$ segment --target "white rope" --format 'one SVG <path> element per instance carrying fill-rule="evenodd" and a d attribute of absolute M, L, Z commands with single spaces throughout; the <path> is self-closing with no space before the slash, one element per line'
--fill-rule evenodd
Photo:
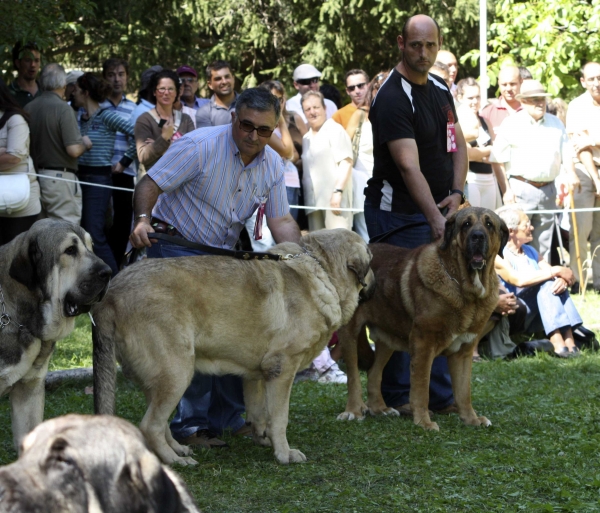
<path fill-rule="evenodd" d="M 113 186 L 97 184 L 83 181 L 49 176 L 35 173 L 26 173 L 41 178 L 42 178 L 69 182 L 121 191 L 129 192 L 133 192 L 134 189 L 125 188 Z M 593 212 L 600 211 L 600 207 L 591 207 L 587 208 L 567 209 L 542 210 L 524 211 L 524 213 L 529 215 L 540 214 L 555 214 L 577 212 Z M 316 211 L 321 210 L 334 210 L 338 211 L 360 213 L 364 211 L 362 209 L 346 208 L 318 207 L 310 206 L 290 205 L 290 208 L 297 209 L 312 210 Z M 17 174 L 15 173 L 2 173 L 5 174 Z"/>

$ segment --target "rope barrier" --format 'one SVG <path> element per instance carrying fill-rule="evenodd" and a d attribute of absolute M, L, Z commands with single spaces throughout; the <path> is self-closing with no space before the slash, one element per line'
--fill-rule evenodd
<path fill-rule="evenodd" d="M 600 207 L 590 207 L 588 208 L 569 208 L 561 209 L 524 211 L 524 213 L 529 215 L 540 214 L 552 214 L 590 212 L 600 211 Z M 84 182 L 79 180 L 77 181 L 69 179 L 42 175 L 36 173 L 27 173 L 27 174 L 41 178 L 63 181 L 104 188 L 128 192 L 133 192 L 134 189 Z M 290 205 L 290 208 L 308 210 L 334 210 L 338 211 L 360 213 L 365 211 L 361 209 L 345 208 L 319 207 L 295 205 Z M 5 173 L 8 174 L 16 174 L 14 173 Z"/>

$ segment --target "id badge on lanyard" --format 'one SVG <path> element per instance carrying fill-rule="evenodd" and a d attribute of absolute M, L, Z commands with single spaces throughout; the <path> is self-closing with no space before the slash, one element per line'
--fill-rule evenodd
<path fill-rule="evenodd" d="M 447 126 L 447 152 L 457 152 L 456 135 L 454 120 L 454 116 L 452 110 L 449 110 L 447 114 L 448 119 Z"/>
<path fill-rule="evenodd" d="M 267 198 L 264 198 L 261 202 L 257 210 L 257 214 L 254 229 L 254 240 L 262 240 L 262 228 L 265 209 Z"/>

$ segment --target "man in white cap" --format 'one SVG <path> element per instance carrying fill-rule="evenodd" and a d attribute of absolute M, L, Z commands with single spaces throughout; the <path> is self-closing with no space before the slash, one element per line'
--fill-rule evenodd
<path fill-rule="evenodd" d="M 320 71 L 310 64 L 301 64 L 293 71 L 294 88 L 298 91 L 297 95 L 287 100 L 286 105 L 287 110 L 296 112 L 301 116 L 306 124 L 307 120 L 302 109 L 301 100 L 303 94 L 310 90 L 319 91 L 319 79 L 322 75 Z M 326 113 L 328 119 L 332 117 L 334 113 L 338 110 L 336 106 L 332 101 L 325 99 Z"/>
<path fill-rule="evenodd" d="M 495 139 L 493 150 L 496 160 L 502 165 L 504 182 L 504 204 L 520 203 L 526 211 L 539 210 L 551 210 L 555 208 L 556 189 L 554 181 L 559 175 L 562 165 L 566 171 L 568 180 L 572 184 L 580 187 L 573 163 L 573 154 L 564 125 L 556 116 L 546 113 L 546 98 L 551 96 L 537 80 L 526 80 L 521 84 L 520 92 L 516 97 L 523 107 L 521 111 L 505 119 L 500 126 Z M 553 214 L 535 214 L 529 216 L 534 229 L 532 245 L 540 255 L 548 260 L 553 228 Z"/>
<path fill-rule="evenodd" d="M 600 179 L 599 175 L 600 161 L 600 63 L 594 62 L 589 62 L 583 67 L 580 82 L 586 91 L 569 104 L 566 121 L 566 127 L 574 148 L 576 158 L 575 169 L 581 183 L 581 189 L 574 192 L 575 208 L 581 208 L 600 207 Z M 593 288 L 596 292 L 600 292 L 600 251 L 594 251 L 600 244 L 600 211 L 594 212 L 577 212 L 576 217 L 578 231 L 579 253 L 583 261 L 587 254 L 587 242 L 589 237 L 591 251 L 594 256 L 592 262 Z M 571 223 L 569 243 L 571 256 L 576 255 L 575 249 L 575 234 Z M 572 292 L 578 290 L 580 281 L 578 265 L 572 265 L 576 280 Z"/>

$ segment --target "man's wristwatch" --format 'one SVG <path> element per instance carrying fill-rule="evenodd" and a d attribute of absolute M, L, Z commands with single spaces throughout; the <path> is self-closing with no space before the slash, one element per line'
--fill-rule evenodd
<path fill-rule="evenodd" d="M 333 193 L 334 191 L 334 193 L 338 193 L 338 192 L 343 194 L 343 189 L 341 189 L 337 188 L 339 189 L 334 189 Z"/>
<path fill-rule="evenodd" d="M 453 194 L 459 194 L 461 198 L 461 203 L 459 204 L 464 204 L 466 200 L 466 198 L 463 191 L 458 189 L 454 189 L 449 191 L 449 196 Z"/>
<path fill-rule="evenodd" d="M 146 218 L 149 222 L 150 220 L 150 216 L 146 214 L 141 214 L 135 217 L 135 219 L 136 221 L 142 219 L 142 218 Z"/>

